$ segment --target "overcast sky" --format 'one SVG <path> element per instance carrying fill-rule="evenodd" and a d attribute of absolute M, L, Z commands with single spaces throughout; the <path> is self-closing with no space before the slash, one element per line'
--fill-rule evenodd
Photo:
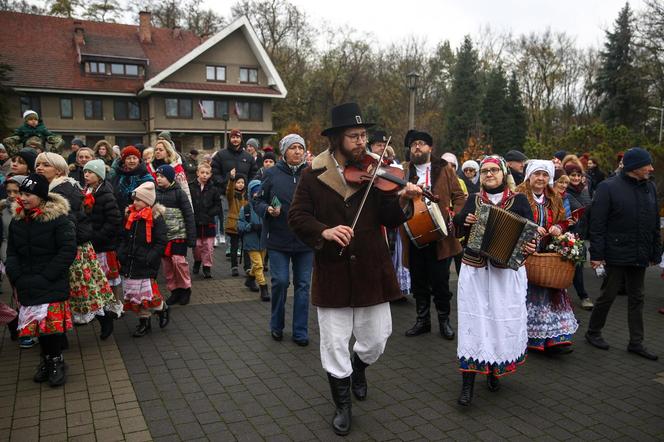
<path fill-rule="evenodd" d="M 511 31 L 515 35 L 537 31 L 550 27 L 554 31 L 564 31 L 576 38 L 579 46 L 601 46 L 605 29 L 610 28 L 626 0 L 429 0 L 289 0 L 308 13 L 314 28 L 320 28 L 323 23 L 332 26 L 346 26 L 374 33 L 374 39 L 384 46 L 412 35 L 424 39 L 432 45 L 447 38 L 456 48 L 466 34 L 478 35 L 481 27 L 488 24 L 494 32 Z M 206 5 L 225 15 L 229 15 L 229 9 L 235 0 L 207 0 Z M 639 10 L 643 0 L 634 0 L 630 2 L 632 9 Z"/>

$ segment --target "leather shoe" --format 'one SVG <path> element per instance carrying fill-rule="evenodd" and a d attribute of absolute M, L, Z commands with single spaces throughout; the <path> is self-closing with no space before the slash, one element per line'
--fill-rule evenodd
<path fill-rule="evenodd" d="M 640 356 L 649 360 L 655 361 L 658 360 L 658 356 L 648 351 L 643 345 L 633 346 L 629 345 L 627 349 L 628 351 L 629 352 L 634 353 Z"/>
<path fill-rule="evenodd" d="M 271 331 L 271 336 L 273 340 L 278 341 L 282 341 L 283 337 L 283 333 L 282 332 L 274 331 L 275 330 Z"/>
<path fill-rule="evenodd" d="M 591 334 L 590 332 L 586 332 L 585 337 L 588 343 L 597 348 L 604 350 L 609 350 L 610 346 L 609 345 L 603 338 L 600 334 Z"/>
<path fill-rule="evenodd" d="M 309 344 L 309 340 L 307 339 L 297 339 L 293 338 L 292 341 L 299 346 L 304 347 L 308 346 Z"/>
<path fill-rule="evenodd" d="M 454 330 L 451 326 L 449 318 L 447 315 L 439 315 L 439 325 L 440 333 L 442 337 L 448 340 L 453 340 L 455 336 Z"/>

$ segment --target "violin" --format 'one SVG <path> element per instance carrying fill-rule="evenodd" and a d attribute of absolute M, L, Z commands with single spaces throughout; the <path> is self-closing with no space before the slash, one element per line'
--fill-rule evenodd
<path fill-rule="evenodd" d="M 349 183 L 357 184 L 370 183 L 375 171 L 376 173 L 373 182 L 373 187 L 387 193 L 393 193 L 406 186 L 405 173 L 403 169 L 397 167 L 391 166 L 388 159 L 383 159 L 380 166 L 378 166 L 378 160 L 369 155 L 365 155 L 361 160 L 347 165 L 344 170 L 344 178 Z M 423 196 L 434 202 L 439 202 L 439 198 L 426 190 L 423 190 Z M 377 172 L 376 167 L 379 167 Z"/>

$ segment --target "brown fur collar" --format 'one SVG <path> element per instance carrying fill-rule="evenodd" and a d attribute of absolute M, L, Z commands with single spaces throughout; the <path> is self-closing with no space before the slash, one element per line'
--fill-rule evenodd
<path fill-rule="evenodd" d="M 34 218 L 32 219 L 37 222 L 49 222 L 59 217 L 68 215 L 70 208 L 69 202 L 63 197 L 54 193 L 49 193 L 48 198 L 41 207 L 42 213 Z M 13 214 L 13 219 L 22 220 L 26 217 L 26 211 L 22 210 L 20 213 L 16 213 L 16 209 L 18 206 L 17 202 L 13 202 L 11 209 Z"/>

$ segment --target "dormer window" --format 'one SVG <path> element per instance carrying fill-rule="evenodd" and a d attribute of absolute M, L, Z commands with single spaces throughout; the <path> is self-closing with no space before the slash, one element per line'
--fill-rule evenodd
<path fill-rule="evenodd" d="M 254 68 L 250 68 L 240 67 L 240 83 L 258 83 L 258 69 Z"/>
<path fill-rule="evenodd" d="M 90 61 L 85 63 L 85 71 L 90 74 L 99 75 L 107 75 L 131 77 L 138 77 L 144 75 L 144 67 L 136 64 L 112 63 Z"/>

